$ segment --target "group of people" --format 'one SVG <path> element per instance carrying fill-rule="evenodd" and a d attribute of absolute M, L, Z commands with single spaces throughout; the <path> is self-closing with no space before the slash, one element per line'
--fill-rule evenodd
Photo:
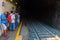
<path fill-rule="evenodd" d="M 10 30 L 16 30 L 20 22 L 20 16 L 17 11 L 11 11 L 10 13 L 6 11 L 3 12 L 5 13 L 0 14 L 0 26 L 3 30 L 3 33 L 4 37 L 7 37 L 7 32 L 8 28 Z"/>

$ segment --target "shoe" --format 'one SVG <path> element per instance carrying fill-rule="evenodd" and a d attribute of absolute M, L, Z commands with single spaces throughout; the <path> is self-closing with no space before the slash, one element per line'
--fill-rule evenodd
<path fill-rule="evenodd" d="M 5 39 L 8 39 L 10 37 L 7 35 L 3 37 L 7 38 Z"/>

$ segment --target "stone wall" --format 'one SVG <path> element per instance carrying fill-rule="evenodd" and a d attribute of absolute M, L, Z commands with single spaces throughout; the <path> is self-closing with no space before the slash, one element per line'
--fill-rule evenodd
<path fill-rule="evenodd" d="M 53 19 L 53 23 L 56 27 L 60 29 L 60 1 L 56 1 L 55 9 L 55 13 Z"/>
<path fill-rule="evenodd" d="M 10 12 L 12 10 L 16 10 L 16 6 L 9 2 L 5 0 L 0 0 L 0 13 L 4 13 L 2 12 L 6 11 Z M 2 2 L 4 2 L 4 6 L 2 6 Z M 14 7 L 14 9 L 11 8 Z"/>

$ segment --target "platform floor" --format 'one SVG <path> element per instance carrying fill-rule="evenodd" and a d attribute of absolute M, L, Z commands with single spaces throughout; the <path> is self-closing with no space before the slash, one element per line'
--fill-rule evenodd
<path fill-rule="evenodd" d="M 8 39 L 5 39 L 2 34 L 1 38 L 0 36 L 0 40 L 15 40 L 17 30 L 13 31 L 8 31 L 8 33 L 7 33 L 9 37 Z"/>
<path fill-rule="evenodd" d="M 29 33 L 27 25 L 23 23 L 21 32 L 22 38 L 24 40 L 28 40 L 29 38 Z"/>
<path fill-rule="evenodd" d="M 27 23 L 23 22 L 21 30 L 21 32 L 19 32 L 18 31 L 18 35 L 19 37 L 19 33 L 20 33 L 21 36 L 18 38 L 22 37 L 22 40 L 47 40 L 46 38 L 52 38 L 56 36 L 56 34 L 59 38 L 60 36 L 60 30 L 56 29 L 57 28 L 52 28 L 52 27 L 43 23 L 34 21 L 35 22 L 29 21 L 31 22 L 27 21 Z M 15 40 L 16 34 L 18 30 L 14 31 L 8 31 L 9 38 L 5 40 Z M 6 39 L 2 36 L 1 35 L 0 40 L 4 40 Z M 19 27 L 18 29 L 20 29 Z M 20 26 L 21 28 L 21 25 Z M 39 38 L 40 39 L 38 39 L 38 38 Z"/>

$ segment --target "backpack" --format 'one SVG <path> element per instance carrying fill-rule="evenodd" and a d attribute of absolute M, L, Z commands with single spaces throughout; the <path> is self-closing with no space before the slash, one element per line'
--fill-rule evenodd
<path fill-rule="evenodd" d="M 12 16 L 8 15 L 8 22 L 11 23 L 11 17 Z"/>

